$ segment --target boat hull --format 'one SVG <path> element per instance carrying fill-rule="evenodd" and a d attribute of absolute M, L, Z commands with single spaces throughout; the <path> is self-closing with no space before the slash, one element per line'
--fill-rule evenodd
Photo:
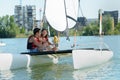
<path fill-rule="evenodd" d="M 112 58 L 113 54 L 113 52 L 108 50 L 73 50 L 72 54 L 73 58 L 73 61 L 74 69 L 80 69 L 94 66 L 104 63 L 108 61 Z"/>
<path fill-rule="evenodd" d="M 28 54 L 18 54 L 2 53 L 0 55 L 0 70 L 16 69 L 21 68 L 29 67 L 35 65 L 50 63 L 58 63 L 58 58 L 70 56 L 74 57 L 73 58 L 73 63 L 74 69 L 80 69 L 94 66 L 104 63 L 108 61 L 112 58 L 113 54 L 113 52 L 108 50 L 96 50 L 92 49 L 91 51 L 91 49 L 87 50 L 86 49 L 83 49 L 79 50 L 72 50 L 72 56 L 70 52 L 68 56 L 68 53 L 67 55 L 59 54 L 55 53 L 57 54 L 52 54 L 38 55 L 34 55 L 32 56 Z"/>
<path fill-rule="evenodd" d="M 6 44 L 5 43 L 1 43 L 0 41 L 0 46 L 5 46 Z"/>
<path fill-rule="evenodd" d="M 33 56 L 26 54 L 22 55 L 24 54 L 16 54 L 6 53 L 8 54 L 4 53 L 0 53 L 0 70 L 16 69 L 20 68 L 29 67 L 35 65 L 43 64 L 50 63 L 57 63 L 58 61 L 58 57 L 54 55 L 41 55 Z"/>

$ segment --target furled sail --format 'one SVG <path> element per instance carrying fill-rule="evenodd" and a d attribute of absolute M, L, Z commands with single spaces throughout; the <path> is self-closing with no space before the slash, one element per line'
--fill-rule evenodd
<path fill-rule="evenodd" d="M 78 0 L 46 0 L 46 2 L 45 15 L 48 22 L 54 29 L 58 31 L 62 31 L 66 30 L 67 27 L 70 28 L 74 27 L 76 23 L 78 11 Z"/>

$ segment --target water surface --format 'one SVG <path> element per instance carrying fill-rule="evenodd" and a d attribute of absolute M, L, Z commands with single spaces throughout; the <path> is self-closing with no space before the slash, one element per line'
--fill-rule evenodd
<path fill-rule="evenodd" d="M 109 47 L 114 53 L 113 59 L 106 63 L 104 63 L 104 64 L 89 68 L 85 69 L 74 70 L 73 65 L 72 57 L 71 56 L 67 57 L 60 58 L 58 64 L 45 64 L 31 67 L 27 68 L 24 68 L 13 70 L 0 71 L 0 79 L 3 80 L 120 80 L 120 76 L 119 78 L 120 72 L 120 36 L 105 36 L 104 35 L 103 40 Z M 11 39 L 0 39 L 2 41 L 6 43 L 6 46 L 0 47 L 0 52 L 2 53 L 6 53 L 4 52 L 15 54 L 19 54 L 22 52 L 28 51 L 26 49 L 26 43 L 27 39 L 25 38 L 13 38 Z M 92 43 L 96 43 L 100 41 L 99 37 L 95 36 L 79 36 L 76 41 L 78 45 L 77 48 L 81 47 L 85 45 L 86 45 L 86 43 L 90 44 Z M 65 37 L 61 37 L 60 39 L 60 43 L 59 48 L 62 49 L 71 49 L 71 47 L 74 43 L 74 37 L 70 37 L 70 41 L 66 41 L 66 39 Z M 50 38 L 50 41 L 52 41 L 52 38 Z M 89 47 L 88 45 L 87 47 Z"/>

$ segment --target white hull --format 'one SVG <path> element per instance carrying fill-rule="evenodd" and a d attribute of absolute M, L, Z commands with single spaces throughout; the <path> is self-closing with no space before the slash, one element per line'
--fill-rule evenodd
<path fill-rule="evenodd" d="M 57 55 L 54 54 L 50 55 L 41 55 L 31 56 L 27 54 L 16 54 L 4 53 L 0 53 L 0 70 L 4 70 L 13 69 L 23 68 L 31 66 L 40 64 L 53 63 L 57 63 L 58 61 L 58 57 L 63 57 L 64 55 L 64 57 L 67 55 L 58 54 L 60 55 L 55 54 Z M 96 50 L 92 49 L 94 50 L 74 50 L 72 51 L 73 63 L 74 69 L 80 69 L 94 66 L 104 63 L 108 61 L 112 58 L 113 54 L 113 52 L 108 50 L 99 51 L 101 50 Z M 71 54 L 70 54 L 66 56 L 71 56 Z"/>
<path fill-rule="evenodd" d="M 113 52 L 108 50 L 102 50 L 104 51 L 98 50 L 93 50 L 95 49 L 91 50 L 73 50 L 72 55 L 73 57 L 73 61 L 74 69 L 80 69 L 94 66 L 104 63 L 108 61 L 112 58 L 113 54 Z"/>
<path fill-rule="evenodd" d="M 55 56 L 49 55 L 42 55 L 32 56 L 25 54 L 27 55 L 17 54 L 4 53 L 0 53 L 0 70 L 2 70 L 15 69 L 27 67 L 40 64 L 51 63 L 57 63 L 58 61 L 58 60 L 57 56 L 53 55 Z"/>
<path fill-rule="evenodd" d="M 0 46 L 5 46 L 7 44 L 0 42 Z"/>

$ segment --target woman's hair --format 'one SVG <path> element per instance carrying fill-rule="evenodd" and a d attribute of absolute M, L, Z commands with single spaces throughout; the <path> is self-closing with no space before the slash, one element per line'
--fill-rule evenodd
<path fill-rule="evenodd" d="M 41 32 L 41 36 L 43 37 L 43 33 L 42 33 L 45 29 L 47 31 L 47 33 L 45 37 L 46 39 L 48 37 L 48 33 L 47 29 L 46 29 L 43 28 Z"/>

